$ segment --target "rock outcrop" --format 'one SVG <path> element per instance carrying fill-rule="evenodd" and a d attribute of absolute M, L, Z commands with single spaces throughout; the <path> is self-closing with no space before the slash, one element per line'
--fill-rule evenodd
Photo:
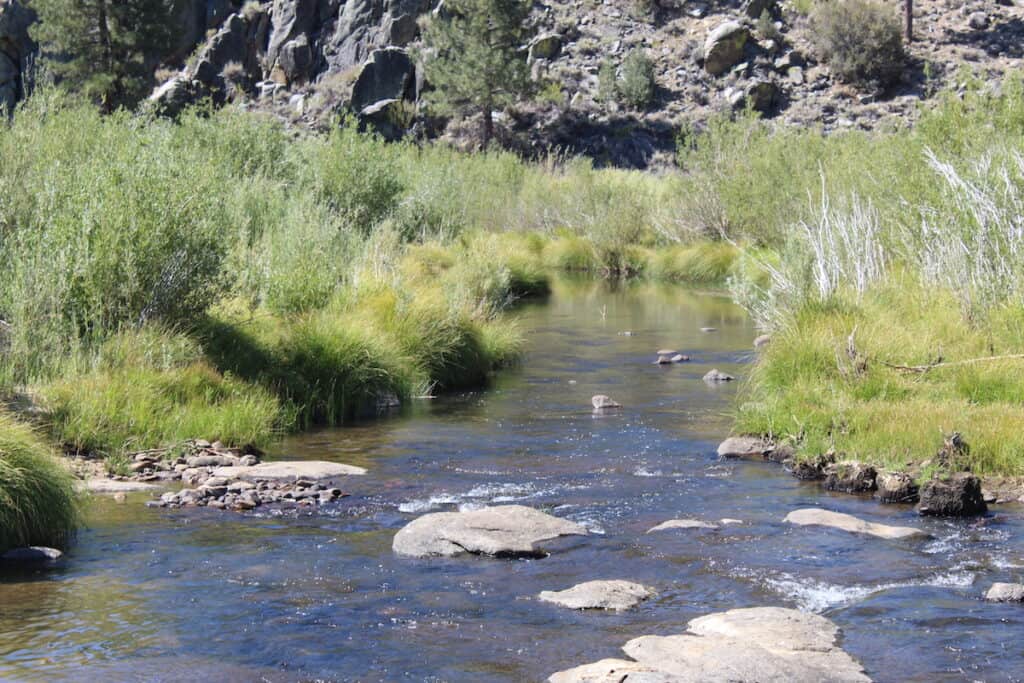
<path fill-rule="evenodd" d="M 927 533 L 915 528 L 885 525 L 865 521 L 851 515 L 814 508 L 808 508 L 793 511 L 788 514 L 784 521 L 794 525 L 805 526 L 813 525 L 830 527 L 852 533 L 863 534 L 885 539 L 895 540 L 913 538 L 929 538 Z"/>
<path fill-rule="evenodd" d="M 550 683 L 617 683 L 633 680 L 649 683 L 696 683 L 700 681 L 756 681 L 760 683 L 860 683 L 870 681 L 859 664 L 836 644 L 839 628 L 822 616 L 776 607 L 759 607 L 712 614 L 689 621 L 686 634 L 669 636 L 645 636 L 629 641 L 622 650 L 635 661 L 609 659 L 554 674 L 548 679 Z"/>
<path fill-rule="evenodd" d="M 393 541 L 393 551 L 400 555 L 412 557 L 451 557 L 466 553 L 502 557 L 543 557 L 546 553 L 538 547 L 540 543 L 564 536 L 586 535 L 587 531 L 583 526 L 525 506 L 508 505 L 463 512 L 446 512 L 427 514 L 411 522 L 397 533 Z"/>
<path fill-rule="evenodd" d="M 628 609 L 655 595 L 655 590 L 640 584 L 622 580 L 596 580 L 582 583 L 561 591 L 543 591 L 538 596 L 541 601 L 548 602 L 572 609 L 589 609 L 622 610 Z"/>

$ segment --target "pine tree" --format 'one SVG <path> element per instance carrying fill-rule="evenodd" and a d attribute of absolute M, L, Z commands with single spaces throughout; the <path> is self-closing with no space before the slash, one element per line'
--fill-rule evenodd
<path fill-rule="evenodd" d="M 476 108 L 482 115 L 482 146 L 486 149 L 493 136 L 493 110 L 513 103 L 529 93 L 531 84 L 524 45 L 530 36 L 525 24 L 530 12 L 530 2 L 522 0 L 445 0 L 442 11 L 426 25 L 423 32 L 425 72 L 427 81 L 434 89 L 427 95 L 427 103 L 440 113 L 459 113 Z"/>
<path fill-rule="evenodd" d="M 31 5 L 40 17 L 32 30 L 33 38 L 41 44 L 49 69 L 69 89 L 82 93 L 100 104 L 106 112 L 121 106 L 132 106 L 144 96 L 151 84 L 155 60 L 168 52 L 173 36 L 172 0 L 32 0 Z"/>

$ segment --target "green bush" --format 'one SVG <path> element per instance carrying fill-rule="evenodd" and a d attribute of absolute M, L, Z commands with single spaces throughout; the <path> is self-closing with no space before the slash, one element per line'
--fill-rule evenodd
<path fill-rule="evenodd" d="M 811 36 L 815 48 L 836 76 L 845 81 L 858 84 L 886 86 L 896 81 L 902 72 L 906 59 L 898 20 L 895 13 L 895 6 L 870 0 L 832 0 L 817 4 L 811 14 Z"/>
<path fill-rule="evenodd" d="M 640 110 L 649 106 L 653 99 L 655 91 L 655 82 L 654 63 L 648 58 L 643 50 L 638 48 L 630 51 L 624 59 L 618 70 L 610 59 L 603 62 L 599 71 L 599 97 L 606 101 L 615 101 L 625 106 Z"/>
<path fill-rule="evenodd" d="M 0 554 L 13 547 L 40 545 L 60 548 L 65 547 L 79 520 L 79 508 L 77 504 L 71 475 L 30 428 L 17 422 L 9 415 L 0 412 Z"/>

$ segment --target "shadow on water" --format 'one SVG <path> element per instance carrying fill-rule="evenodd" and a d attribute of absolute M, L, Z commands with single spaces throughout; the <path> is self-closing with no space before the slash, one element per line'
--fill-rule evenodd
<path fill-rule="evenodd" d="M 713 611 L 767 603 L 824 612 L 844 629 L 844 645 L 879 680 L 1017 680 L 1024 672 L 1024 619 L 1018 605 L 985 605 L 978 598 L 993 580 L 1017 580 L 1024 566 L 1020 511 L 1012 508 L 980 526 L 916 518 L 911 509 L 822 492 L 763 464 L 717 461 L 714 448 L 729 428 L 729 408 L 736 386 L 708 386 L 700 379 L 712 366 L 743 378 L 756 332 L 742 312 L 722 296 L 644 284 L 615 287 L 593 281 L 560 281 L 547 304 L 527 304 L 520 313 L 529 348 L 522 365 L 495 378 L 490 389 L 414 403 L 392 418 L 298 436 L 280 443 L 277 455 L 334 460 L 364 466 L 370 474 L 349 481 L 349 497 L 314 514 L 149 510 L 135 497 L 125 506 L 101 499 L 64 568 L 47 575 L 0 575 L 0 680 L 356 680 L 535 681 L 573 665 L 619 655 L 623 642 L 638 635 L 679 633 L 689 619 Z M 551 548 L 551 556 L 537 560 L 462 558 L 417 561 L 393 556 L 389 545 L 396 530 L 422 513 L 504 503 L 532 505 L 584 524 L 592 534 Z M 574 612 L 536 601 L 537 593 L 599 578 L 624 578 L 653 586 L 657 597 L 625 613 Z M 788 510 L 817 505 L 878 521 L 923 526 L 936 537 L 929 542 L 885 542 L 814 528 L 791 528 L 781 522 Z M 743 520 L 715 531 L 645 531 L 673 517 Z M 654 351 L 667 346 L 687 354 L 693 362 L 665 367 L 653 365 Z M 625 406 L 614 415 L 594 416 L 589 397 L 607 393 Z"/>

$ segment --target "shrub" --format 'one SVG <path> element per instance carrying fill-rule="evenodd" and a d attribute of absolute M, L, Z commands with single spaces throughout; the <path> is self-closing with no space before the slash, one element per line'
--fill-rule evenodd
<path fill-rule="evenodd" d="M 626 104 L 636 109 L 645 109 L 653 99 L 655 89 L 654 64 L 641 49 L 634 49 L 624 59 L 621 71 L 621 80 L 619 84 L 620 99 Z"/>
<path fill-rule="evenodd" d="M 818 3 L 811 15 L 812 40 L 821 57 L 839 78 L 851 83 L 889 85 L 899 78 L 906 59 L 901 36 L 899 23 L 892 6 L 871 0 L 842 0 Z"/>
<path fill-rule="evenodd" d="M 80 517 L 71 475 L 28 426 L 18 423 L 8 415 L 0 412 L 0 553 L 14 547 L 38 545 L 64 548 Z"/>
<path fill-rule="evenodd" d="M 615 101 L 623 105 L 638 109 L 644 109 L 651 103 L 655 90 L 654 64 L 641 49 L 633 49 L 624 59 L 619 69 L 609 60 L 604 61 L 599 71 L 599 97 L 605 101 Z"/>

